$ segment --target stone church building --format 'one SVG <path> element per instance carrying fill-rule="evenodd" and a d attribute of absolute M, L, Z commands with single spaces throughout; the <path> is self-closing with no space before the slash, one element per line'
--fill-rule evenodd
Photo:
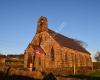
<path fill-rule="evenodd" d="M 60 71 L 64 72 L 63 71 L 72 73 L 76 71 L 76 72 L 80 72 L 84 71 L 91 70 L 92 64 L 91 58 L 91 54 L 82 46 L 80 41 L 67 37 L 52 30 L 48 28 L 48 22 L 46 17 L 42 16 L 41 16 L 38 21 L 37 24 L 37 30 L 35 35 L 32 40 L 29 44 L 24 53 L 24 67 L 27 68 L 32 68 L 34 70 L 45 71 L 62 72 Z"/>

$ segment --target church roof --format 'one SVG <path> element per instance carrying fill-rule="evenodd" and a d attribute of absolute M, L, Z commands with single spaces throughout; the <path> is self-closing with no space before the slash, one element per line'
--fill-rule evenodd
<path fill-rule="evenodd" d="M 79 43 L 79 41 L 68 37 L 64 36 L 63 35 L 56 32 L 50 29 L 48 29 L 48 32 L 50 35 L 51 36 L 62 46 L 70 48 L 76 50 L 87 53 L 91 54 Z"/>

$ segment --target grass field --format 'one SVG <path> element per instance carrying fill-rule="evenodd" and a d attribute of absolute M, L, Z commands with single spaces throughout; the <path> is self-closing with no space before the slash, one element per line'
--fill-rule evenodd
<path fill-rule="evenodd" d="M 100 70 L 95 70 L 95 71 L 87 73 L 79 74 L 66 75 L 60 76 L 63 77 L 70 78 L 68 77 L 72 78 L 76 78 L 86 80 L 100 80 Z"/>

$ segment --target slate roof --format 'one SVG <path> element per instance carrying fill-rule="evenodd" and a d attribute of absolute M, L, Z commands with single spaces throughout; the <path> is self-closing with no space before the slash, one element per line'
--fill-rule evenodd
<path fill-rule="evenodd" d="M 91 54 L 86 50 L 83 46 L 80 46 L 82 45 L 78 42 L 79 41 L 65 36 L 63 36 L 63 35 L 56 32 L 50 29 L 48 29 L 48 32 L 50 35 L 51 36 L 62 46 L 70 48 L 76 50 L 87 53 Z"/>

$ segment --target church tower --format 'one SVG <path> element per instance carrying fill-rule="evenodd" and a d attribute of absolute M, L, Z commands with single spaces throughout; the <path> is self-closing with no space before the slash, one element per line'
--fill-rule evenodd
<path fill-rule="evenodd" d="M 38 21 L 37 26 L 37 32 L 35 33 L 39 33 L 44 31 L 48 31 L 48 25 L 47 18 L 43 16 L 41 16 Z"/>

